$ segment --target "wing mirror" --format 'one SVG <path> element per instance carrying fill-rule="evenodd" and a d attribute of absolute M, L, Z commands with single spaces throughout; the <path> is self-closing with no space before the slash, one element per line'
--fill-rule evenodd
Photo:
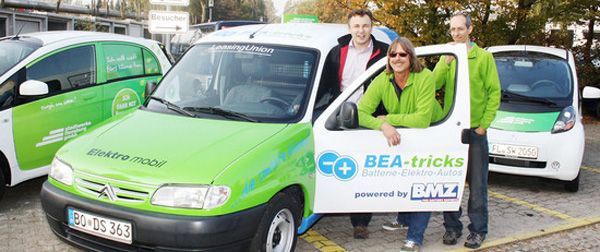
<path fill-rule="evenodd" d="M 341 107 L 337 109 L 336 113 L 334 113 L 326 120 L 325 127 L 330 130 L 353 129 L 359 128 L 358 121 L 358 110 L 356 104 L 352 102 L 344 102 Z"/>
<path fill-rule="evenodd" d="M 595 87 L 589 86 L 585 86 L 583 90 L 582 97 L 585 99 L 596 99 L 600 98 L 600 89 Z"/>
<path fill-rule="evenodd" d="M 43 82 L 35 80 L 30 80 L 23 82 L 19 87 L 19 95 L 26 96 L 36 96 L 45 95 L 49 93 L 49 89 L 47 84 Z"/>

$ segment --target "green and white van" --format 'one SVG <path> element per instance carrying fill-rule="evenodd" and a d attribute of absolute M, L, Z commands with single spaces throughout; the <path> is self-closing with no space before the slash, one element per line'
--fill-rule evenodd
<path fill-rule="evenodd" d="M 88 130 L 109 117 L 127 112 L 143 103 L 143 93 L 147 82 L 158 82 L 170 67 L 170 63 L 156 41 L 105 33 L 63 31 L 26 34 L 0 39 L 0 199 L 6 186 L 12 186 L 29 179 L 46 175 L 54 154 L 67 141 Z"/>
<path fill-rule="evenodd" d="M 502 89 L 502 98 L 501 105 L 489 130 L 490 171 L 502 173 L 549 178 L 564 181 L 564 187 L 567 191 L 576 192 L 579 188 L 579 177 L 585 141 L 581 110 L 581 100 L 576 71 L 575 60 L 571 52 L 563 49 L 524 45 L 496 46 L 488 48 L 495 58 Z M 600 98 L 600 90 L 593 87 L 584 87 L 583 98 Z"/>
<path fill-rule="evenodd" d="M 339 83 L 326 83 L 321 79 L 331 73 L 323 67 L 325 59 L 340 37 L 348 32 L 347 25 L 325 24 L 269 24 L 238 27 L 216 32 L 198 41 L 167 74 L 145 104 L 137 110 L 119 118 L 114 118 L 63 146 L 57 153 L 41 193 L 42 204 L 51 228 L 55 234 L 70 243 L 90 250 L 119 251 L 137 250 L 252 251 L 293 251 L 298 233 L 304 233 L 318 218 L 321 213 L 346 212 L 370 212 L 457 210 L 460 204 L 466 172 L 469 115 L 467 51 L 465 46 L 441 45 L 417 48 L 417 54 L 426 58 L 450 53 L 458 59 L 455 105 L 447 117 L 427 128 L 420 129 L 398 128 L 403 137 L 401 145 L 390 147 L 380 131 L 358 128 L 356 105 L 346 100 L 385 69 L 387 57 L 375 63 L 337 98 L 326 92 L 318 93 L 320 84 L 339 87 Z M 392 42 L 383 31 L 374 28 L 373 34 L 379 41 Z"/>

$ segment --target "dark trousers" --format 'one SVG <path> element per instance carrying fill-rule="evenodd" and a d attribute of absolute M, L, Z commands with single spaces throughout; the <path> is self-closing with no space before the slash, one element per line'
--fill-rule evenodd
<path fill-rule="evenodd" d="M 352 213 L 350 216 L 351 222 L 353 227 L 362 226 L 367 227 L 372 217 L 372 213 Z"/>
<path fill-rule="evenodd" d="M 469 185 L 468 214 L 471 223 L 468 226 L 468 231 L 484 235 L 488 233 L 488 195 L 487 191 L 488 183 L 489 149 L 488 144 L 487 135 L 482 136 L 478 134 L 472 129 L 470 133 L 470 138 L 466 179 Z M 446 231 L 452 231 L 462 233 L 463 225 L 459 219 L 462 214 L 462 208 L 459 208 L 459 211 L 453 212 L 444 212 L 444 224 Z"/>

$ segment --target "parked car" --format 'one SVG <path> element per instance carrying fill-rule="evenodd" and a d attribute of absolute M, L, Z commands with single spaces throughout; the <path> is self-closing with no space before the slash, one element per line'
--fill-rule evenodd
<path fill-rule="evenodd" d="M 338 88 L 339 83 L 329 83 L 327 77 L 338 72 L 324 65 L 325 59 L 337 42 L 337 38 L 348 33 L 347 24 L 269 24 L 243 26 L 220 31 L 196 42 L 165 77 L 143 107 L 120 118 L 114 118 L 64 146 L 56 154 L 49 177 L 41 192 L 42 205 L 52 231 L 67 242 L 93 250 L 293 251 L 299 233 L 303 233 L 318 219 L 319 213 L 346 212 L 441 211 L 459 209 L 464 186 L 468 146 L 463 137 L 468 130 L 469 116 L 467 49 L 463 46 L 448 44 L 416 48 L 415 56 L 436 57 L 442 54 L 453 54 L 457 60 L 456 95 L 451 113 L 444 120 L 426 128 L 397 128 L 402 135 L 402 144 L 390 148 L 379 130 L 359 128 L 356 105 L 348 101 L 356 90 L 361 90 L 386 69 L 387 57 L 375 63 L 337 97 L 332 88 L 318 93 L 320 84 Z M 373 36 L 385 43 L 391 43 L 390 36 L 378 29 L 373 29 Z"/>
<path fill-rule="evenodd" d="M 576 192 L 579 188 L 580 168 L 584 151 L 584 130 L 582 122 L 581 104 L 574 58 L 571 52 L 563 49 L 524 45 L 496 46 L 488 48 L 495 58 L 502 89 L 502 99 L 499 111 L 489 130 L 490 171 L 511 174 L 549 178 L 564 181 L 564 187 L 567 191 Z M 583 93 L 585 97 L 592 97 L 587 93 L 597 88 L 587 87 Z"/>
<path fill-rule="evenodd" d="M 6 186 L 13 186 L 23 181 L 46 175 L 55 152 L 67 141 L 88 130 L 107 118 L 127 112 L 145 102 L 143 94 L 147 82 L 158 82 L 171 65 L 159 44 L 155 41 L 105 33 L 62 31 L 26 34 L 0 39 L 0 122 L 0 199 Z"/>
<path fill-rule="evenodd" d="M 265 23 L 261 21 L 243 20 L 228 20 L 224 21 L 219 21 L 199 24 L 191 25 L 188 32 L 183 34 L 178 34 L 174 36 L 171 40 L 171 44 L 170 53 L 177 61 L 185 52 L 195 41 L 216 31 L 233 27 L 245 25 L 256 24 L 261 24 Z"/>

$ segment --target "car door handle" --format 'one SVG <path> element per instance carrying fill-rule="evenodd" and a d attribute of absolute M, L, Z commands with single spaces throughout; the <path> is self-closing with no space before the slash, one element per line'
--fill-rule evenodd
<path fill-rule="evenodd" d="M 85 100 L 89 100 L 95 97 L 96 97 L 96 93 L 86 93 L 82 95 L 83 99 Z"/>

